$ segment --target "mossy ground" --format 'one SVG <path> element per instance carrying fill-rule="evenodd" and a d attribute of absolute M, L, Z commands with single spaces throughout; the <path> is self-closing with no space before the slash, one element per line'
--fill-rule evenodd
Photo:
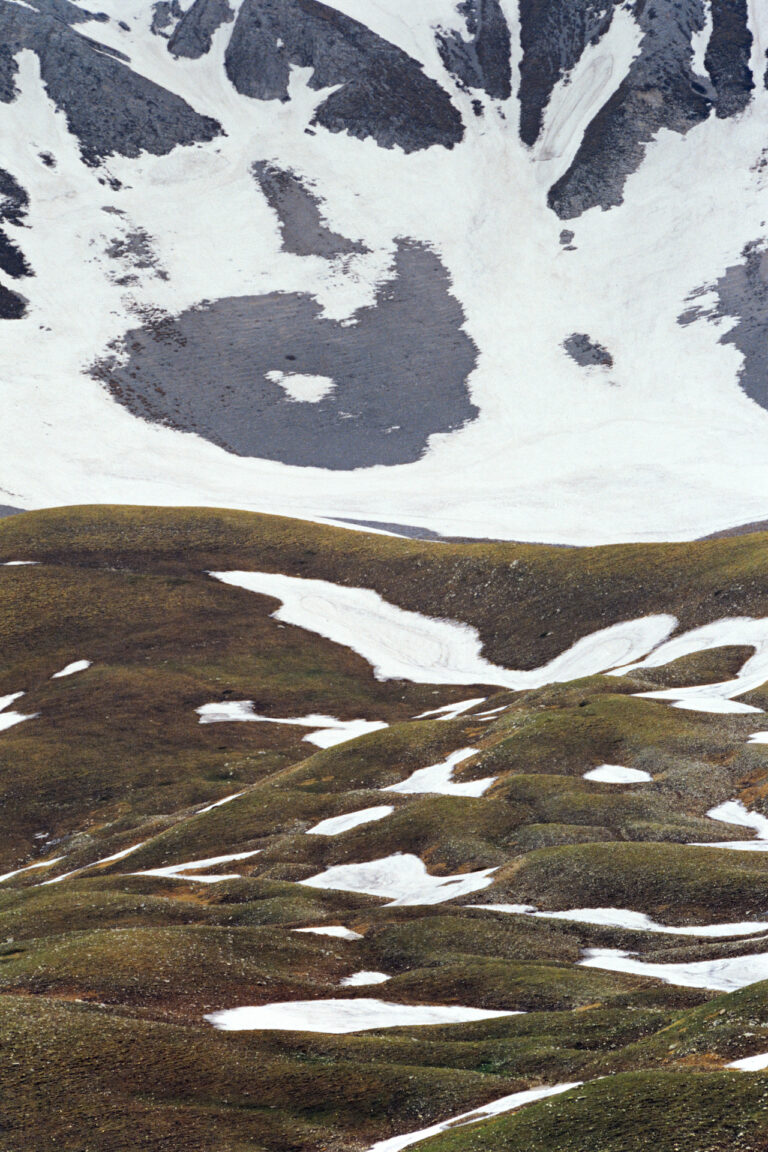
<path fill-rule="evenodd" d="M 456 1130 L 424 1147 L 542 1152 L 730 1152 L 768 1149 L 767 1078 L 722 1071 L 724 1061 L 768 1049 L 768 991 L 760 984 L 726 997 L 576 965 L 585 946 L 622 947 L 655 959 L 694 959 L 762 950 L 763 941 L 715 942 L 473 910 L 471 903 L 526 902 L 550 909 L 614 905 L 680 924 L 767 917 L 768 856 L 694 847 L 695 841 L 748 838 L 749 832 L 707 819 L 708 808 L 733 797 L 768 812 L 768 749 L 745 744 L 761 717 L 692 714 L 632 695 L 656 685 L 704 682 L 732 675 L 747 653 L 729 648 L 620 678 L 598 676 L 518 694 L 483 685 L 450 687 L 377 680 L 367 662 L 339 645 L 270 618 L 276 602 L 211 580 L 207 569 L 259 568 L 373 588 L 400 606 L 467 621 L 480 629 L 488 658 L 513 667 L 538 667 L 586 632 L 650 612 L 673 612 L 686 627 L 733 614 L 768 615 L 768 544 L 762 535 L 683 545 L 577 549 L 478 544 L 428 544 L 228 511 L 85 508 L 26 514 L 0 523 L 0 559 L 36 559 L 39 566 L 0 569 L 0 693 L 26 691 L 16 707 L 39 716 L 0 734 L 0 871 L 61 855 L 61 864 L 0 883 L 0 1146 L 4 1152 L 361 1152 L 377 1139 L 423 1126 L 527 1087 L 583 1078 L 584 1088 L 493 1122 Z M 334 1036 L 280 1032 L 220 1033 L 203 1022 L 204 1012 L 236 1005 L 363 995 L 410 1003 L 460 1004 L 526 1012 L 470 1024 Z M 457 904 L 398 908 L 369 895 L 314 889 L 298 882 L 332 865 L 374 860 L 396 852 L 418 854 L 433 875 L 496 867 L 492 885 Z M 195 709 L 206 702 L 239 699 L 276 718 L 318 713 L 386 721 L 390 727 L 324 752 L 303 740 L 307 729 L 256 723 L 200 725 Z M 402 795 L 378 791 L 463 746 L 480 750 L 455 770 L 456 781 L 498 777 L 484 797 Z M 240 877 L 211 884 L 134 873 L 184 861 L 258 849 L 259 854 L 218 869 Z M 493 720 L 413 720 L 421 711 L 481 694 L 503 711 Z M 320 819 L 386 803 L 393 814 L 334 837 L 306 835 Z M 582 775 L 603 761 L 643 768 L 653 782 L 630 786 L 595 784 Z M 363 969 L 389 973 L 385 986 L 346 989 L 341 978 Z M 293 930 L 342 924 L 363 936 L 351 941 Z M 52 673 L 81 657 L 93 661 L 88 671 L 53 681 Z M 144 845 L 118 862 L 97 862 L 140 842 Z M 244 795 L 203 814 L 197 810 L 235 792 Z M 83 870 L 53 886 L 39 883 L 71 869 Z"/>

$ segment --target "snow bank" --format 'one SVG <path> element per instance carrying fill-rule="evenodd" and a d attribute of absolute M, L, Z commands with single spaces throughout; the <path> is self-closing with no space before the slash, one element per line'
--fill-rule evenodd
<path fill-rule="evenodd" d="M 17 711 L 13 710 L 9 712 L 5 711 L 11 703 L 23 696 L 24 692 L 17 692 L 0 697 L 0 731 L 6 730 L 22 722 L 36 717 L 39 713 L 27 714 L 23 714 Z"/>
<path fill-rule="evenodd" d="M 484 888 L 492 883 L 491 876 L 495 868 L 448 876 L 431 876 L 423 863 L 416 855 L 396 853 L 390 856 L 365 863 L 332 866 L 322 873 L 298 882 L 304 885 L 317 888 L 356 892 L 390 898 L 390 906 L 421 905 L 438 904 Z"/>
<path fill-rule="evenodd" d="M 402 1149 L 438 1134 L 464 1125 L 471 1124 L 514 1110 L 532 1102 L 566 1092 L 580 1086 L 582 1082 L 572 1082 L 549 1087 L 531 1089 L 506 1096 L 472 1111 L 464 1113 L 424 1129 L 378 1142 L 371 1147 L 367 1152 L 398 1152 Z"/>
<path fill-rule="evenodd" d="M 355 973 L 348 977 L 343 978 L 340 982 L 341 985 L 349 987 L 358 986 L 373 985 L 386 982 L 392 978 L 386 973 L 375 971 L 367 971 L 363 970 Z"/>
<path fill-rule="evenodd" d="M 700 937 L 731 937 L 752 935 L 768 931 L 768 922 L 739 922 L 698 926 L 671 926 L 660 924 L 645 914 L 627 909 L 605 908 L 588 908 L 554 911 L 539 911 L 534 906 L 521 904 L 501 904 L 497 905 L 471 905 L 471 907 L 514 914 L 521 914 L 551 919 L 560 919 L 608 927 L 623 928 L 628 930 Z"/>
<path fill-rule="evenodd" d="M 226 855 L 136 872 L 132 874 L 186 880 L 198 883 L 214 883 L 241 878 L 241 874 L 200 874 L 200 869 L 249 858 L 259 853 L 261 849 Z"/>
<path fill-rule="evenodd" d="M 66 677 L 84 670 L 91 666 L 91 660 L 82 659 L 72 662 L 67 665 L 60 671 L 56 673 L 51 677 L 52 679 Z"/>
<path fill-rule="evenodd" d="M 275 718 L 254 713 L 252 700 L 211 703 L 197 708 L 201 724 L 228 722 L 255 722 L 308 727 L 317 729 L 302 739 L 322 748 L 327 748 L 351 740 L 368 733 L 388 727 L 385 722 L 360 720 L 344 721 L 321 714 L 313 714 L 297 718 Z"/>
<path fill-rule="evenodd" d="M 652 781 L 652 777 L 648 772 L 616 765 L 604 764 L 582 774 L 583 778 L 591 781 L 618 784 L 626 784 Z"/>
<path fill-rule="evenodd" d="M 222 1010 L 206 1015 L 205 1019 L 221 1030 L 281 1030 L 319 1032 L 331 1034 L 343 1034 L 374 1029 L 404 1026 L 453 1024 L 469 1022 L 516 1014 L 511 1012 L 486 1010 L 456 1006 L 422 1006 L 395 1004 L 373 999 L 329 999 L 323 1000 L 287 1002 Z"/>
<path fill-rule="evenodd" d="M 517 691 L 591 675 L 642 656 L 669 636 L 678 621 L 671 615 L 655 615 L 619 623 L 582 638 L 539 670 L 511 671 L 483 659 L 478 633 L 472 626 L 454 621 L 435 619 L 394 606 L 370 589 L 351 588 L 325 581 L 260 572 L 229 571 L 209 573 L 225 583 L 282 601 L 281 607 L 272 614 L 273 618 L 308 630 L 351 649 L 372 664 L 377 679 L 403 679 L 418 683 L 443 684 L 496 684 Z"/>
<path fill-rule="evenodd" d="M 723 992 L 735 991 L 756 982 L 768 979 L 768 953 L 684 963 L 653 963 L 643 961 L 624 951 L 598 948 L 585 949 L 584 958 L 579 962 L 581 966 L 627 973 L 659 979 L 666 983 L 686 987 L 705 988 Z"/>
<path fill-rule="evenodd" d="M 452 782 L 453 769 L 460 763 L 478 753 L 478 748 L 464 748 L 450 754 L 445 761 L 417 770 L 405 780 L 397 784 L 386 787 L 380 790 L 404 794 L 425 794 L 429 793 L 459 796 L 478 797 L 482 796 L 498 778 L 491 777 L 463 783 Z"/>
<path fill-rule="evenodd" d="M 308 834 L 321 835 L 336 835 L 366 823 L 382 819 L 394 812 L 394 807 L 386 805 L 372 807 L 355 812 L 325 819 L 312 828 L 308 830 Z"/>
<path fill-rule="evenodd" d="M 8 880 L 16 876 L 31 870 L 50 867 L 62 861 L 65 857 L 61 856 L 46 861 L 38 862 L 32 864 L 0 875 L 0 883 Z"/>
<path fill-rule="evenodd" d="M 358 940 L 363 939 L 362 934 L 353 931 L 342 926 L 320 926 L 316 927 L 299 928 L 291 930 L 299 933 L 314 934 L 343 939 L 348 940 Z"/>
<path fill-rule="evenodd" d="M 768 1053 L 762 1053 L 728 1063 L 725 1067 L 748 1072 L 759 1071 L 768 1068 Z"/>

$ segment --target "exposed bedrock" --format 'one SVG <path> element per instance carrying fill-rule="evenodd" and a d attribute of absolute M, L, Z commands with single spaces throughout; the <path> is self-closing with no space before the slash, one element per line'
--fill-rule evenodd
<path fill-rule="evenodd" d="M 317 107 L 313 121 L 333 132 L 346 132 L 358 138 L 372 137 L 382 147 L 400 146 L 406 153 L 434 145 L 451 147 L 462 139 L 463 129 L 460 114 L 439 84 L 424 74 L 421 64 L 359 22 L 315 0 L 244 0 L 236 19 L 225 57 L 226 72 L 238 92 L 259 100 L 287 100 L 291 65 L 313 69 L 310 86 L 317 90 L 336 85 L 337 89 Z M 208 12 L 213 0 L 198 0 L 181 23 L 169 48 L 183 35 L 187 19 L 202 20 L 201 11 Z"/>
<path fill-rule="evenodd" d="M 12 320 L 24 318 L 27 308 L 27 302 L 24 297 L 0 284 L 0 319 L 7 319 Z"/>
<path fill-rule="evenodd" d="M 169 40 L 168 49 L 173 55 L 194 59 L 198 59 L 210 50 L 213 35 L 223 23 L 231 23 L 234 19 L 234 13 L 227 0 L 196 0 L 186 14 L 180 13 L 181 18 Z"/>
<path fill-rule="evenodd" d="M 725 317 L 734 318 L 736 323 L 719 339 L 719 343 L 734 345 L 744 358 L 739 373 L 739 383 L 748 396 L 764 408 L 768 410 L 768 246 L 765 241 L 753 241 L 743 249 L 743 262 L 727 268 L 721 278 L 707 289 L 717 292 L 718 302 L 713 308 L 693 307 L 679 317 L 679 323 L 686 325 L 701 320 L 717 321 Z"/>
<path fill-rule="evenodd" d="M 563 346 L 568 354 L 580 367 L 612 367 L 614 362 L 610 352 L 601 344 L 591 339 L 588 334 L 580 333 L 573 333 L 564 340 Z"/>
<path fill-rule="evenodd" d="M 70 130 L 78 138 L 84 159 L 93 164 L 113 153 L 134 157 L 144 151 L 165 155 L 177 145 L 211 140 L 222 131 L 214 119 L 197 114 L 184 100 L 132 71 L 127 57 L 81 34 L 70 26 L 91 17 L 65 0 L 38 0 L 38 10 L 5 0 L 0 0 L 0 100 L 10 102 L 16 98 L 17 53 L 27 48 L 38 55 L 43 83 L 56 106 L 65 113 Z"/>
<path fill-rule="evenodd" d="M 712 0 L 712 30 L 704 57 L 705 76 L 694 71 L 693 37 L 705 29 L 704 0 L 636 0 L 631 11 L 642 33 L 641 48 L 620 85 L 589 124 L 571 166 L 549 191 L 549 205 L 562 219 L 570 219 L 597 205 L 605 209 L 620 204 L 626 179 L 641 165 L 646 144 L 663 128 L 684 134 L 714 111 L 721 117 L 733 116 L 747 106 L 754 84 L 749 64 L 752 40 L 748 25 L 746 0 Z M 547 106 L 557 83 L 572 70 L 589 44 L 600 45 L 609 30 L 620 0 L 520 0 L 522 53 L 520 95 L 521 109 L 520 134 L 525 144 L 534 145 L 540 134 Z"/>
<path fill-rule="evenodd" d="M 441 31 L 438 35 L 438 46 L 441 57 L 448 71 L 466 88 L 482 89 L 492 98 L 506 100 L 511 96 L 511 44 L 509 27 L 498 0 L 465 0 L 457 8 L 458 13 L 464 17 L 469 38 L 465 39 L 457 30 Z"/>
<path fill-rule="evenodd" d="M 296 174 L 265 161 L 258 161 L 252 166 L 252 171 L 270 206 L 278 215 L 284 251 L 303 256 L 312 255 L 331 258 L 336 256 L 367 251 L 365 246 L 327 228 L 321 217 L 318 198 L 309 191 Z"/>
<path fill-rule="evenodd" d="M 475 365 L 477 349 L 463 330 L 464 314 L 451 292 L 447 272 L 434 254 L 420 245 L 402 242 L 397 251 L 393 278 L 380 286 L 375 305 L 358 311 L 351 323 L 322 318 L 319 304 L 307 294 L 283 293 L 221 299 L 170 318 L 162 318 L 127 333 L 111 355 L 92 370 L 117 399 L 138 416 L 202 436 L 235 454 L 338 470 L 413 462 L 423 454 L 431 434 L 455 431 L 478 414 L 468 395 L 466 380 Z"/>

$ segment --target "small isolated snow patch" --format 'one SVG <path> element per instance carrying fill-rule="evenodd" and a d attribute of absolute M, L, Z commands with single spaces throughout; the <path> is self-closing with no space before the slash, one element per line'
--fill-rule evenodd
<path fill-rule="evenodd" d="M 17 560 L 13 561 L 8 561 L 3 563 L 2 566 L 33 566 L 38 564 L 39 562 L 34 561 Z"/>
<path fill-rule="evenodd" d="M 85 672 L 85 669 L 91 667 L 91 660 L 73 660 L 66 668 L 62 668 L 60 672 L 55 672 L 50 680 L 59 680 L 61 676 L 73 676 L 77 672 Z"/>
<path fill-rule="evenodd" d="M 332 378 L 320 375 L 293 373 L 286 373 L 279 370 L 265 372 L 265 378 L 283 389 L 289 402 L 317 403 L 333 391 L 335 387 L 335 382 Z"/>
<path fill-rule="evenodd" d="M 322 748 L 327 748 L 388 727 L 387 723 L 380 721 L 369 721 L 358 719 L 350 721 L 343 721 L 321 714 L 311 714 L 305 717 L 291 718 L 277 718 L 256 714 L 253 710 L 253 701 L 244 700 L 212 703 L 200 706 L 195 710 L 200 716 L 200 723 L 205 724 L 225 722 L 254 722 L 317 728 L 302 739 Z"/>
<path fill-rule="evenodd" d="M 762 1053 L 728 1063 L 725 1067 L 748 1072 L 759 1071 L 768 1068 L 768 1053 Z"/>
<path fill-rule="evenodd" d="M 404 1026 L 450 1024 L 475 1021 L 516 1014 L 512 1012 L 485 1010 L 458 1006 L 404 1005 L 373 999 L 346 1000 L 342 999 L 285 1002 L 223 1010 L 206 1015 L 205 1019 L 221 1030 L 281 1030 L 319 1032 L 333 1034 L 343 1034 L 374 1029 Z"/>
<path fill-rule="evenodd" d="M 646 782 L 652 781 L 652 777 L 648 772 L 616 765 L 603 764 L 583 774 L 583 778 L 591 781 L 607 783 L 624 784 Z"/>
<path fill-rule="evenodd" d="M 363 935 L 342 926 L 319 926 L 296 929 L 292 930 L 297 933 L 316 934 L 331 937 L 349 940 L 358 940 L 363 939 Z"/>
<path fill-rule="evenodd" d="M 764 731 L 759 731 L 751 734 L 748 738 L 748 743 L 755 744 L 768 744 L 768 732 Z"/>
<path fill-rule="evenodd" d="M 471 1124 L 514 1110 L 532 1102 L 566 1092 L 580 1086 L 582 1082 L 573 1082 L 527 1090 L 503 1097 L 479 1108 L 462 1114 L 424 1129 L 378 1142 L 371 1147 L 367 1152 L 397 1152 L 413 1144 L 420 1142 L 440 1133 L 462 1126 Z"/>
<path fill-rule="evenodd" d="M 754 829 L 757 835 L 756 840 L 723 842 L 697 842 L 693 846 L 743 851 L 768 851 L 768 819 L 758 813 L 749 812 L 740 800 L 734 800 L 725 802 L 709 810 L 707 816 L 712 819 L 730 824 Z"/>
<path fill-rule="evenodd" d="M 382 805 L 368 808 L 359 811 L 325 819 L 312 828 L 308 830 L 308 834 L 319 835 L 336 835 L 366 823 L 379 820 L 391 814 L 394 810 L 394 806 Z"/>
<path fill-rule="evenodd" d="M 339 984 L 347 987 L 373 985 L 383 983 L 391 979 L 389 975 L 382 972 L 374 971 L 368 971 L 362 970 L 342 979 Z"/>
<path fill-rule="evenodd" d="M 0 883 L 8 880 L 20 874 L 33 870 L 53 866 L 65 858 L 60 856 L 46 861 L 38 862 L 32 864 L 1 875 L 0 876 Z"/>
<path fill-rule="evenodd" d="M 316 888 L 356 892 L 391 898 L 389 906 L 432 905 L 463 896 L 492 884 L 491 876 L 496 868 L 447 876 L 431 876 L 422 860 L 415 855 L 396 853 L 388 857 L 364 863 L 332 866 L 322 873 L 298 882 L 304 885 Z"/>
<path fill-rule="evenodd" d="M 244 795 L 244 791 L 240 791 L 229 795 L 215 802 L 200 809 L 196 813 L 196 815 L 204 814 L 224 805 L 241 796 Z"/>
<path fill-rule="evenodd" d="M 452 781 L 453 770 L 458 764 L 479 752 L 478 748 L 465 748 L 451 753 L 445 761 L 417 770 L 405 780 L 397 784 L 386 787 L 380 790 L 405 794 L 425 794 L 429 793 L 459 796 L 478 797 L 482 796 L 498 777 L 490 777 L 464 783 L 456 783 Z"/>
<path fill-rule="evenodd" d="M 91 661 L 83 659 L 71 663 L 67 665 L 60 671 L 54 674 L 51 678 L 59 678 L 66 677 L 84 670 L 91 666 Z"/>
<path fill-rule="evenodd" d="M 199 869 L 250 858 L 262 850 L 252 850 L 245 852 L 219 856 L 175 865 L 140 871 L 132 874 L 184 880 L 199 883 L 214 883 L 242 878 L 240 874 L 213 874 L 209 875 L 200 873 Z"/>
<path fill-rule="evenodd" d="M 72 876 L 91 869 L 122 859 L 133 853 L 146 844 L 146 840 L 121 850 L 109 856 L 64 873 L 58 876 L 43 882 L 38 886 L 45 886 L 58 883 Z"/>
<path fill-rule="evenodd" d="M 486 697 L 472 698 L 427 711 L 417 715 L 413 719 L 421 719 L 439 716 L 442 720 L 449 720 L 453 719 L 474 707 L 479 705 L 485 702 Z"/>
<path fill-rule="evenodd" d="M 35 718 L 39 713 L 29 714 L 25 714 L 15 711 L 5 712 L 10 704 L 24 695 L 24 692 L 16 692 L 0 697 L 0 727 L 0 731 L 8 729 L 26 720 Z"/>

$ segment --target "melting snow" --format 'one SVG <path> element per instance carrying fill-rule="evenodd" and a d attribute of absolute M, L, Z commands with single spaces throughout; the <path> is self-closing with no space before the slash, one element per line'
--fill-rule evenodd
<path fill-rule="evenodd" d="M 515 690 L 531 689 L 583 677 L 635 660 L 666 639 L 677 624 L 675 616 L 654 615 L 614 625 L 584 637 L 540 669 L 514 672 L 484 660 L 477 629 L 455 621 L 435 619 L 396 607 L 371 590 L 347 587 L 325 581 L 267 573 L 235 571 L 209 573 L 222 582 L 282 601 L 282 606 L 271 615 L 277 620 L 306 629 L 353 649 L 373 666 L 377 679 L 405 679 L 416 683 L 447 684 L 496 684 Z"/>
<path fill-rule="evenodd" d="M 413 719 L 423 719 L 438 716 L 444 720 L 449 720 L 453 719 L 485 701 L 486 697 L 472 698 L 427 711 L 417 715 Z"/>
<path fill-rule="evenodd" d="M 729 680 L 705 685 L 651 691 L 637 694 L 645 698 L 672 701 L 676 707 L 714 713 L 758 713 L 762 710 L 733 699 L 757 688 L 768 681 L 768 618 L 735 617 L 722 619 L 691 630 L 662 644 L 643 660 L 619 668 L 610 674 L 621 675 L 634 669 L 659 667 L 685 656 L 728 645 L 754 647 L 754 653 L 744 664 L 737 676 Z"/>
<path fill-rule="evenodd" d="M 317 888 L 350 891 L 391 898 L 390 906 L 421 905 L 435 904 L 463 896 L 492 884 L 491 876 L 495 868 L 449 876 L 430 876 L 422 860 L 415 855 L 396 853 L 391 856 L 361 864 L 336 865 L 315 876 L 299 882 L 304 885 Z"/>
<path fill-rule="evenodd" d="M 622 784 L 648 782 L 652 780 L 652 776 L 648 772 L 616 765 L 603 764 L 583 774 L 584 779 L 598 782 Z"/>
<path fill-rule="evenodd" d="M 460 763 L 478 753 L 479 749 L 473 748 L 466 748 L 451 753 L 445 761 L 417 770 L 405 780 L 397 784 L 386 787 L 380 790 L 405 794 L 423 794 L 430 793 L 459 796 L 478 797 L 482 796 L 498 777 L 491 777 L 463 783 L 452 782 L 453 769 Z"/>
<path fill-rule="evenodd" d="M 706 815 L 712 819 L 735 825 L 754 829 L 758 835 L 755 840 L 742 841 L 697 843 L 692 846 L 696 846 L 743 851 L 768 851 L 768 819 L 758 813 L 749 812 L 740 800 L 733 800 L 721 804 L 709 810 Z"/>
<path fill-rule="evenodd" d="M 335 388 L 335 383 L 332 378 L 320 375 L 293 373 L 286 373 L 279 370 L 266 372 L 265 378 L 283 388 L 290 402 L 318 403 Z"/>
<path fill-rule="evenodd" d="M 391 814 L 394 810 L 393 806 L 383 805 L 372 807 L 355 812 L 325 819 L 312 828 L 308 830 L 308 834 L 321 835 L 336 835 L 366 823 L 379 820 Z"/>
<path fill-rule="evenodd" d="M 31 566 L 36 565 L 40 562 L 32 561 L 17 560 L 15 561 L 8 561 L 3 563 L 2 566 Z"/>
<path fill-rule="evenodd" d="M 58 883 L 74 875 L 93 868 L 122 859 L 143 847 L 146 841 L 144 841 L 117 852 L 109 856 L 64 873 L 54 878 L 44 881 L 40 886 L 44 886 Z"/>
<path fill-rule="evenodd" d="M 462 1126 L 478 1122 L 513 1110 L 535 1101 L 563 1093 L 580 1086 L 582 1082 L 573 1082 L 558 1085 L 527 1090 L 503 1097 L 479 1108 L 462 1114 L 424 1129 L 378 1142 L 371 1147 L 367 1152 L 398 1152 L 402 1149 L 438 1134 Z"/>
<path fill-rule="evenodd" d="M 244 795 L 244 791 L 240 791 L 229 795 L 215 802 L 200 809 L 196 813 L 196 815 L 204 814 L 224 805 L 241 796 Z"/>
<path fill-rule="evenodd" d="M 579 963 L 584 966 L 656 978 L 670 984 L 687 987 L 706 988 L 724 992 L 734 991 L 756 982 L 768 979 L 768 953 L 684 963 L 653 963 L 643 961 L 624 951 L 598 948 L 585 949 L 584 957 Z"/>
<path fill-rule="evenodd" d="M 374 1029 L 404 1026 L 463 1023 L 516 1014 L 511 1012 L 486 1010 L 456 1006 L 421 1006 L 390 1003 L 374 999 L 329 999 L 324 1000 L 286 1002 L 216 1011 L 204 1017 L 219 1030 L 253 1030 L 268 1029 L 343 1034 Z"/>
<path fill-rule="evenodd" d="M 344 721 L 321 714 L 311 714 L 305 717 L 293 718 L 276 718 L 253 713 L 253 702 L 248 700 L 206 704 L 196 709 L 202 724 L 237 721 L 242 722 L 256 722 L 309 727 L 317 729 L 302 739 L 322 748 L 334 746 L 374 731 L 389 727 L 385 722 L 360 720 Z"/>
<path fill-rule="evenodd" d="M 392 978 L 387 974 L 382 972 L 362 970 L 342 979 L 339 984 L 346 987 L 371 985 L 383 983 Z"/>
<path fill-rule="evenodd" d="M 66 666 L 60 671 L 54 674 L 51 678 L 62 678 L 77 673 L 86 669 L 91 666 L 91 661 L 83 659 L 83 660 L 74 661 Z"/>
<path fill-rule="evenodd" d="M 249 858 L 259 853 L 261 849 L 220 856 L 190 862 L 141 871 L 133 874 L 187 880 L 199 883 L 214 883 L 242 878 L 240 874 L 214 874 L 208 875 L 199 873 L 199 869 Z"/>
<path fill-rule="evenodd" d="M 39 713 L 29 714 L 25 714 L 15 711 L 6 712 L 5 710 L 12 703 L 24 695 L 24 692 L 17 692 L 0 697 L 0 731 L 8 729 L 26 720 L 35 718 Z"/>
<path fill-rule="evenodd" d="M 764 731 L 758 731 L 750 735 L 747 742 L 753 744 L 768 744 L 768 732 Z"/>
<path fill-rule="evenodd" d="M 605 908 L 589 908 L 555 911 L 538 911 L 534 906 L 521 904 L 502 904 L 498 905 L 471 905 L 471 907 L 508 913 L 530 915 L 543 918 L 561 919 L 609 927 L 624 928 L 629 930 L 701 937 L 726 937 L 752 935 L 768 931 L 768 922 L 743 922 L 698 926 L 669 926 L 658 923 L 645 914 L 627 909 Z"/>
<path fill-rule="evenodd" d="M 8 880 L 20 874 L 36 869 L 53 866 L 65 858 L 61 856 L 42 862 L 37 862 L 13 871 L 0 875 L 0 883 Z"/>
<path fill-rule="evenodd" d="M 295 929 L 292 930 L 299 933 L 315 934 L 349 940 L 358 940 L 363 939 L 363 935 L 342 926 L 320 926 Z"/>
<path fill-rule="evenodd" d="M 728 1063 L 724 1066 L 730 1068 L 748 1072 L 759 1071 L 768 1068 L 768 1053 L 762 1053 Z"/>

